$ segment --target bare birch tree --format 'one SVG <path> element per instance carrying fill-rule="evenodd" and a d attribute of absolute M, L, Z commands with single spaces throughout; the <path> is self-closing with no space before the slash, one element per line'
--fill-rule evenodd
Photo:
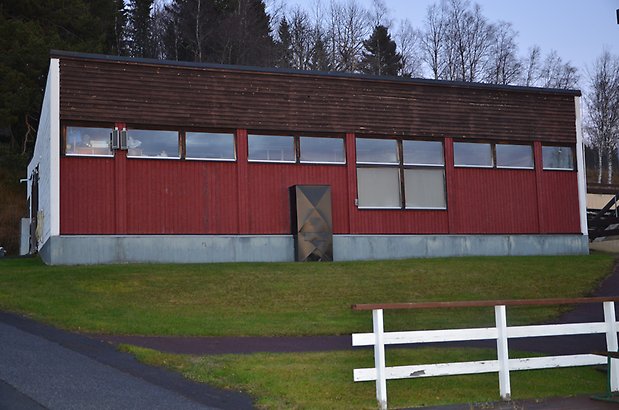
<path fill-rule="evenodd" d="M 518 47 L 516 41 L 517 34 L 510 23 L 501 21 L 494 25 L 494 29 L 489 51 L 487 69 L 485 81 L 490 83 L 507 85 L 517 83 L 521 76 L 523 64 L 517 53 Z"/>
<path fill-rule="evenodd" d="M 420 46 L 422 54 L 422 60 L 429 66 L 433 79 L 440 79 L 444 70 L 444 63 L 443 58 L 445 46 L 446 29 L 447 23 L 446 18 L 443 13 L 443 9 L 436 4 L 434 4 L 428 7 L 423 31 L 420 36 Z"/>
<path fill-rule="evenodd" d="M 540 70 L 540 86 L 548 88 L 558 88 L 562 89 L 577 88 L 579 77 L 577 68 L 569 62 L 564 62 L 555 50 L 552 50 L 545 58 Z"/>
<path fill-rule="evenodd" d="M 598 151 L 597 183 L 602 183 L 603 165 L 603 159 L 606 158 L 607 166 L 607 176 L 606 181 L 609 185 L 612 181 L 613 167 L 613 159 L 617 149 L 617 144 L 619 137 L 619 57 L 611 55 L 607 49 L 595 62 L 592 71 L 588 74 L 589 92 L 584 98 L 586 107 L 585 128 L 589 141 Z"/>
<path fill-rule="evenodd" d="M 539 46 L 535 45 L 529 48 L 527 56 L 523 59 L 523 76 L 521 82 L 522 85 L 527 86 L 533 86 L 538 83 L 540 72 L 541 58 L 541 50 Z"/>
<path fill-rule="evenodd" d="M 330 52 L 333 68 L 338 71 L 357 72 L 360 68 L 361 52 L 363 48 L 363 42 L 371 31 L 370 18 L 369 13 L 354 0 L 350 0 L 340 3 L 332 0 L 329 11 L 330 15 L 328 19 L 328 28 L 326 31 L 327 41 L 331 48 Z"/>
<path fill-rule="evenodd" d="M 401 61 L 402 67 L 400 75 L 407 77 L 421 77 L 423 73 L 420 43 L 420 32 L 414 28 L 409 20 L 403 20 L 400 24 L 396 37 L 402 59 Z"/>
<path fill-rule="evenodd" d="M 293 68 L 305 70 L 310 69 L 310 65 L 314 46 L 314 38 L 312 34 L 312 24 L 309 16 L 306 11 L 297 6 L 292 12 L 289 20 L 290 30 L 290 40 L 291 62 Z"/>

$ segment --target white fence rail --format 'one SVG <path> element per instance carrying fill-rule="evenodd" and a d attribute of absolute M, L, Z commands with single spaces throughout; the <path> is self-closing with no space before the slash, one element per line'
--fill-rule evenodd
<path fill-rule="evenodd" d="M 616 352 L 618 348 L 617 330 L 618 326 L 615 313 L 615 301 L 619 301 L 618 297 L 602 298 L 552 299 L 523 301 L 440 302 L 432 303 L 377 305 L 353 305 L 354 310 L 372 310 L 373 322 L 373 333 L 352 334 L 352 346 L 374 346 L 375 368 L 354 369 L 354 381 L 376 381 L 376 396 L 380 409 L 387 409 L 387 380 L 398 379 L 498 372 L 500 396 L 505 400 L 509 400 L 511 395 L 510 371 L 582 366 L 606 364 L 607 358 L 599 355 L 585 354 L 509 359 L 508 339 L 549 336 L 595 334 L 606 333 L 606 350 Z M 451 307 L 478 307 L 481 306 L 494 306 L 495 314 L 495 327 L 418 331 L 384 332 L 383 317 L 383 309 L 417 309 Z M 465 341 L 486 340 L 496 339 L 497 347 L 497 360 L 386 367 L 385 360 L 385 346 L 389 345 Z M 565 304 L 569 303 L 603 303 L 604 322 L 521 326 L 507 326 L 506 306 Z M 612 359 L 612 373 L 610 377 L 610 387 L 613 392 L 619 391 L 619 360 Z"/>

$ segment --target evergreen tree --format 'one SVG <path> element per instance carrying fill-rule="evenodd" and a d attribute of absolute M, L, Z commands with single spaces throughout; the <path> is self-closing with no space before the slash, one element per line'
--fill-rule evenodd
<path fill-rule="evenodd" d="M 33 147 L 46 79 L 49 66 L 49 53 L 50 49 L 100 53 L 109 53 L 111 49 L 109 39 L 113 29 L 112 0 L 21 0 L 4 2 L 0 7 L 0 94 L 0 129 L 5 130 L 0 137 L 0 143 L 5 142 L 15 151 L 26 153 Z"/>
<path fill-rule="evenodd" d="M 131 55 L 135 57 L 154 57 L 152 33 L 152 12 L 154 0 L 131 0 L 129 4 L 129 11 L 128 15 L 129 19 L 130 33 Z"/>
<path fill-rule="evenodd" d="M 369 38 L 363 42 L 364 50 L 362 60 L 362 71 L 367 74 L 396 76 L 402 68 L 402 56 L 396 50 L 396 42 L 392 40 L 387 28 L 381 25 L 377 25 Z"/>
<path fill-rule="evenodd" d="M 287 19 L 283 17 L 278 27 L 278 35 L 279 39 L 276 44 L 277 56 L 276 63 L 278 67 L 287 68 L 292 67 L 291 35 L 289 25 Z"/>
<path fill-rule="evenodd" d="M 315 41 L 313 47 L 311 55 L 310 64 L 310 69 L 320 71 L 330 71 L 329 58 L 328 53 L 326 49 L 324 40 L 319 35 Z"/>
<path fill-rule="evenodd" d="M 108 35 L 108 43 L 110 45 L 109 49 L 115 54 L 120 55 L 128 55 L 129 51 L 129 46 L 127 37 L 128 33 L 128 11 L 124 0 L 103 0 L 106 2 L 112 4 L 113 8 L 112 12 L 113 18 L 113 27 L 110 31 L 112 35 Z"/>
<path fill-rule="evenodd" d="M 215 1 L 222 16 L 213 32 L 214 56 L 210 61 L 226 64 L 234 64 L 264 66 L 272 66 L 275 59 L 275 46 L 270 27 L 270 17 L 266 11 L 266 6 L 263 0 L 221 0 Z"/>

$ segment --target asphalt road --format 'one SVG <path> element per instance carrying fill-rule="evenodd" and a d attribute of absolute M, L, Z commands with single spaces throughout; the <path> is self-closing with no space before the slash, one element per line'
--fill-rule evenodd
<path fill-rule="evenodd" d="M 112 345 L 83 336 L 66 332 L 46 326 L 12 314 L 0 313 L 0 409 L 220 409 L 252 409 L 251 399 L 244 395 L 212 388 L 205 385 L 191 382 L 174 373 L 141 364 L 130 355 L 116 351 Z"/>

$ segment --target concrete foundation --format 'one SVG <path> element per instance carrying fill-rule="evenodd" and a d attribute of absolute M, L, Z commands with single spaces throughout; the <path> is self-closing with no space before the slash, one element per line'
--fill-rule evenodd
<path fill-rule="evenodd" d="M 283 262 L 294 261 L 294 248 L 292 235 L 238 235 L 234 236 L 206 235 L 167 235 L 129 236 L 89 235 L 85 236 L 55 236 L 50 238 L 40 250 L 40 254 L 45 263 L 55 265 L 128 263 L 202 263 L 225 262 Z M 334 261 L 469 256 L 503 256 L 588 254 L 588 238 L 581 235 L 334 235 Z"/>

